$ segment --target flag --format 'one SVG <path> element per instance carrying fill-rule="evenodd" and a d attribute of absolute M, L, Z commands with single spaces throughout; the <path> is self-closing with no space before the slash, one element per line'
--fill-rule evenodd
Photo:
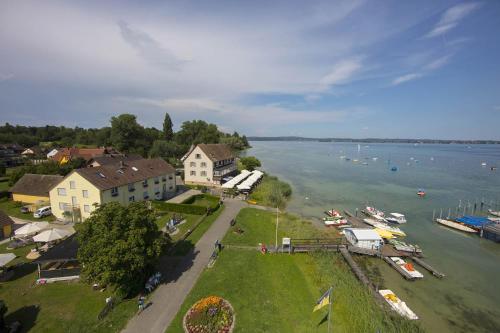
<path fill-rule="evenodd" d="M 314 312 L 320 309 L 329 304 L 330 304 L 330 296 L 332 289 L 333 288 L 329 288 L 319 299 L 316 304 L 316 305 L 313 310 L 313 312 Z"/>

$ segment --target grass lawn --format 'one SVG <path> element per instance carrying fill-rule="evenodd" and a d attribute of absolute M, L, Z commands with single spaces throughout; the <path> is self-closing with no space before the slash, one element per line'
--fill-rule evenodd
<path fill-rule="evenodd" d="M 286 205 L 286 201 L 290 196 L 292 192 L 291 188 L 289 184 L 279 180 L 277 177 L 271 176 L 265 174 L 263 179 L 261 183 L 253 190 L 249 197 L 250 200 L 256 201 L 259 205 L 272 207 L 273 205 L 271 199 L 273 191 L 277 188 L 279 189 L 285 199 L 280 207 L 284 207 Z"/>
<path fill-rule="evenodd" d="M 0 177 L 0 192 L 2 191 L 6 191 L 11 187 L 8 184 L 8 178 L 6 177 Z"/>
<path fill-rule="evenodd" d="M 356 279 L 339 254 L 329 253 L 262 255 L 258 251 L 230 248 L 222 251 L 214 267 L 204 271 L 169 328 L 167 333 L 182 332 L 182 318 L 186 311 L 200 298 L 211 295 L 216 295 L 226 298 L 236 310 L 236 321 L 235 332 L 327 332 L 326 308 L 313 313 L 312 310 L 317 300 L 330 286 L 334 286 L 332 323 L 334 332 L 417 332 L 421 329 L 416 324 L 403 319 L 379 307 L 369 292 Z M 254 245 L 259 242 L 274 242 L 274 214 L 254 209 L 243 209 L 239 215 L 236 223 L 246 232 L 241 236 L 229 231 L 223 241 L 224 244 Z M 313 226 L 294 217 L 286 215 L 288 219 L 283 218 L 283 233 L 301 235 L 305 238 L 316 233 Z"/>
<path fill-rule="evenodd" d="M 52 216 L 47 216 L 40 219 L 37 219 L 33 217 L 33 213 L 21 213 L 20 209 L 22 206 L 22 204 L 13 201 L 6 198 L 2 198 L 1 200 L 0 198 L 0 210 L 4 211 L 7 215 L 15 217 L 22 219 L 34 221 L 54 221 L 55 217 L 51 215 Z"/>

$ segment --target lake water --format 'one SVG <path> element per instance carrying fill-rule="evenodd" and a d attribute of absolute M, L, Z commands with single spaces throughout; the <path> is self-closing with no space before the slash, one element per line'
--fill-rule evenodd
<path fill-rule="evenodd" d="M 490 145 L 423 145 L 401 144 L 363 144 L 358 148 L 358 144 L 342 143 L 298 142 L 250 142 L 253 147 L 246 153 L 260 158 L 264 170 L 290 183 L 295 191 L 287 210 L 309 217 L 322 217 L 325 210 L 333 208 L 340 210 L 362 208 L 368 203 L 386 212 L 400 212 L 406 215 L 408 223 L 401 227 L 408 235 L 406 239 L 421 246 L 428 262 L 447 276 L 442 280 L 435 278 L 422 268 L 417 267 L 425 276 L 423 280 L 412 282 L 406 281 L 382 260 L 372 259 L 382 274 L 385 288 L 393 289 L 419 316 L 423 327 L 429 332 L 500 332 L 500 244 L 446 228 L 432 222 L 433 211 L 443 209 L 443 216 L 448 214 L 449 207 L 454 213 L 461 199 L 463 208 L 469 202 L 468 214 L 473 209 L 474 203 L 483 200 L 497 209 L 500 202 L 500 146 Z M 415 194 L 419 188 L 424 188 L 427 194 L 425 198 L 420 198 Z M 357 159 L 358 163 L 344 160 L 341 156 Z M 498 170 L 492 171 L 489 166 L 499 166 Z M 397 166 L 398 172 L 391 171 L 392 166 Z M 486 168 L 480 165 L 486 161 Z"/>

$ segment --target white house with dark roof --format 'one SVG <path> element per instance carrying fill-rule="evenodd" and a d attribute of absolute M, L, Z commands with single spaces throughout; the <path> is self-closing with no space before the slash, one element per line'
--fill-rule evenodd
<path fill-rule="evenodd" d="M 221 184 L 224 177 L 233 175 L 237 172 L 237 168 L 234 155 L 230 147 L 224 144 L 199 144 L 196 146 L 192 146 L 188 152 L 182 159 L 184 166 L 184 182 L 187 184 L 192 184 L 212 186 L 217 186 Z"/>

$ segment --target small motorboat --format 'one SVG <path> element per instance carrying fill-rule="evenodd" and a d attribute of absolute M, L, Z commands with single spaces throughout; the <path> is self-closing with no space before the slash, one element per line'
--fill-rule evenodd
<path fill-rule="evenodd" d="M 334 220 L 328 220 L 324 221 L 325 226 L 339 226 L 348 224 L 348 221 L 345 219 L 338 219 Z"/>
<path fill-rule="evenodd" d="M 371 216 L 375 216 L 375 215 L 380 217 L 384 217 L 384 215 L 385 215 L 383 211 L 379 210 L 374 207 L 367 206 L 363 212 L 368 215 Z"/>
<path fill-rule="evenodd" d="M 419 197 L 423 197 L 427 194 L 426 193 L 423 189 L 419 189 L 417 192 L 417 194 Z"/>
<path fill-rule="evenodd" d="M 329 217 L 334 218 L 342 218 L 342 215 L 337 211 L 333 209 L 325 212 Z"/>
<path fill-rule="evenodd" d="M 423 274 L 416 270 L 415 269 L 411 263 L 409 263 L 405 262 L 402 258 L 398 257 L 390 257 L 391 260 L 399 266 L 406 272 L 411 276 L 414 278 L 424 278 Z"/>
<path fill-rule="evenodd" d="M 491 215 L 495 216 L 500 217 L 500 211 L 493 211 L 492 209 L 488 209 L 488 213 Z"/>
<path fill-rule="evenodd" d="M 407 306 L 405 302 L 401 301 L 392 291 L 387 289 L 388 290 L 380 290 L 378 291 L 379 293 L 386 301 L 391 307 L 392 309 L 402 316 L 407 318 L 411 320 L 417 320 L 418 316 Z"/>
<path fill-rule="evenodd" d="M 394 171 L 398 171 L 398 168 L 395 166 L 394 165 L 391 169 L 391 171 L 396 172 Z"/>
<path fill-rule="evenodd" d="M 482 167 L 486 167 L 487 165 L 487 163 L 486 162 L 482 162 L 481 165 Z"/>
<path fill-rule="evenodd" d="M 401 224 L 406 223 L 407 221 L 404 214 L 396 213 L 390 213 L 385 219 L 389 222 Z"/>
<path fill-rule="evenodd" d="M 417 253 L 422 253 L 422 252 L 421 248 L 417 245 L 409 244 L 399 240 L 394 239 L 390 239 L 388 242 L 389 244 L 393 245 L 396 250 L 404 252 Z"/>

